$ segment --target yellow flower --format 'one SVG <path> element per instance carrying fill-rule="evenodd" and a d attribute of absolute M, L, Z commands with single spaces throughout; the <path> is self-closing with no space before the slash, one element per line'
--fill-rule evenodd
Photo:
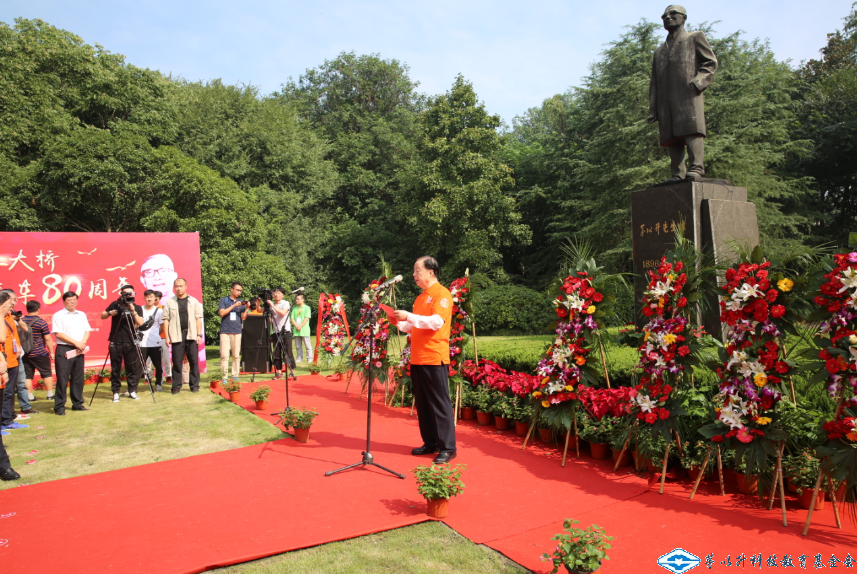
<path fill-rule="evenodd" d="M 674 279 L 676 278 L 675 274 L 671 273 L 667 275 L 670 281 L 676 280 Z"/>
<path fill-rule="evenodd" d="M 650 336 L 651 332 L 649 331 L 644 331 L 644 340 L 647 341 Z"/>
<path fill-rule="evenodd" d="M 772 420 L 772 419 L 768 417 L 760 417 L 756 419 L 756 423 L 760 425 L 766 425 L 773 421 Z"/>
<path fill-rule="evenodd" d="M 535 398 L 539 398 L 538 397 L 542 396 L 543 393 L 540 391 L 536 391 L 531 395 Z"/>
<path fill-rule="evenodd" d="M 786 292 L 790 291 L 794 285 L 793 281 L 787 278 L 785 278 L 777 282 L 777 286 L 781 291 Z"/>
<path fill-rule="evenodd" d="M 547 376 L 542 380 L 541 384 L 543 385 L 549 382 L 551 377 Z"/>
<path fill-rule="evenodd" d="M 767 381 L 767 376 L 763 373 L 758 373 L 754 376 L 753 380 L 756 386 L 759 387 L 763 387 L 766 385 Z"/>
<path fill-rule="evenodd" d="M 662 296 L 658 301 L 658 306 L 659 308 L 663 308 L 665 303 L 664 304 L 664 299 Z"/>
<path fill-rule="evenodd" d="M 564 390 L 568 392 L 572 392 L 574 390 L 572 385 L 566 385 L 564 388 Z"/>
<path fill-rule="evenodd" d="M 587 308 L 586 313 L 588 314 L 592 314 L 596 311 L 596 307 L 593 305 L 591 305 Z"/>
<path fill-rule="evenodd" d="M 548 408 L 550 406 L 550 402 L 546 400 L 545 401 L 541 401 L 543 402 L 541 403 L 544 408 Z"/>
<path fill-rule="evenodd" d="M 664 336 L 664 342 L 668 345 L 672 344 L 676 342 L 676 337 L 674 334 L 670 333 Z"/>

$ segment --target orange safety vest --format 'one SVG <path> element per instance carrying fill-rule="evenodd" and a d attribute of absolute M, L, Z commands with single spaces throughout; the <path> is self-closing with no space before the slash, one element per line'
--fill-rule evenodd
<path fill-rule="evenodd" d="M 441 283 L 437 282 L 422 292 L 416 299 L 413 306 L 413 314 L 424 316 L 438 315 L 444 319 L 444 325 L 437 330 L 413 328 L 411 334 L 411 364 L 420 365 L 435 365 L 448 364 L 450 360 L 449 347 L 449 339 L 453 301 L 450 293 Z"/>

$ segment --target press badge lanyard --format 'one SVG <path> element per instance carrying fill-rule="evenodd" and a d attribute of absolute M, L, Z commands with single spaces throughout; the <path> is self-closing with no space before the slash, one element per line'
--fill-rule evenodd
<path fill-rule="evenodd" d="M 13 348 L 13 352 L 16 356 L 18 353 L 18 345 L 11 328 L 8 323 L 4 318 L 4 323 L 12 336 Z"/>

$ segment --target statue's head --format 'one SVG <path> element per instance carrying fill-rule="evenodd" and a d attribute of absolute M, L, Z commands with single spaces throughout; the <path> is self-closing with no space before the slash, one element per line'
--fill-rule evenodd
<path fill-rule="evenodd" d="M 670 31 L 674 30 L 682 26 L 686 20 L 687 17 L 685 7 L 678 5 L 670 5 L 665 10 L 662 17 L 664 28 Z"/>

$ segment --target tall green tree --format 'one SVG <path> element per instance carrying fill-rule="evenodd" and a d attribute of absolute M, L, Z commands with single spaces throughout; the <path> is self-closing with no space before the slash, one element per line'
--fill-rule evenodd
<path fill-rule="evenodd" d="M 501 247 L 528 242 L 530 233 L 516 209 L 515 200 L 504 192 L 504 188 L 513 185 L 510 168 L 498 159 L 503 140 L 497 131 L 501 122 L 499 116 L 488 114 L 483 104 L 479 102 L 471 84 L 459 75 L 448 93 L 431 99 L 427 109 L 421 116 L 422 135 L 417 146 L 417 154 L 409 172 L 410 181 L 400 194 L 399 209 L 423 250 L 435 254 L 442 262 L 444 270 L 459 276 L 468 267 L 474 271 L 502 271 Z"/>

